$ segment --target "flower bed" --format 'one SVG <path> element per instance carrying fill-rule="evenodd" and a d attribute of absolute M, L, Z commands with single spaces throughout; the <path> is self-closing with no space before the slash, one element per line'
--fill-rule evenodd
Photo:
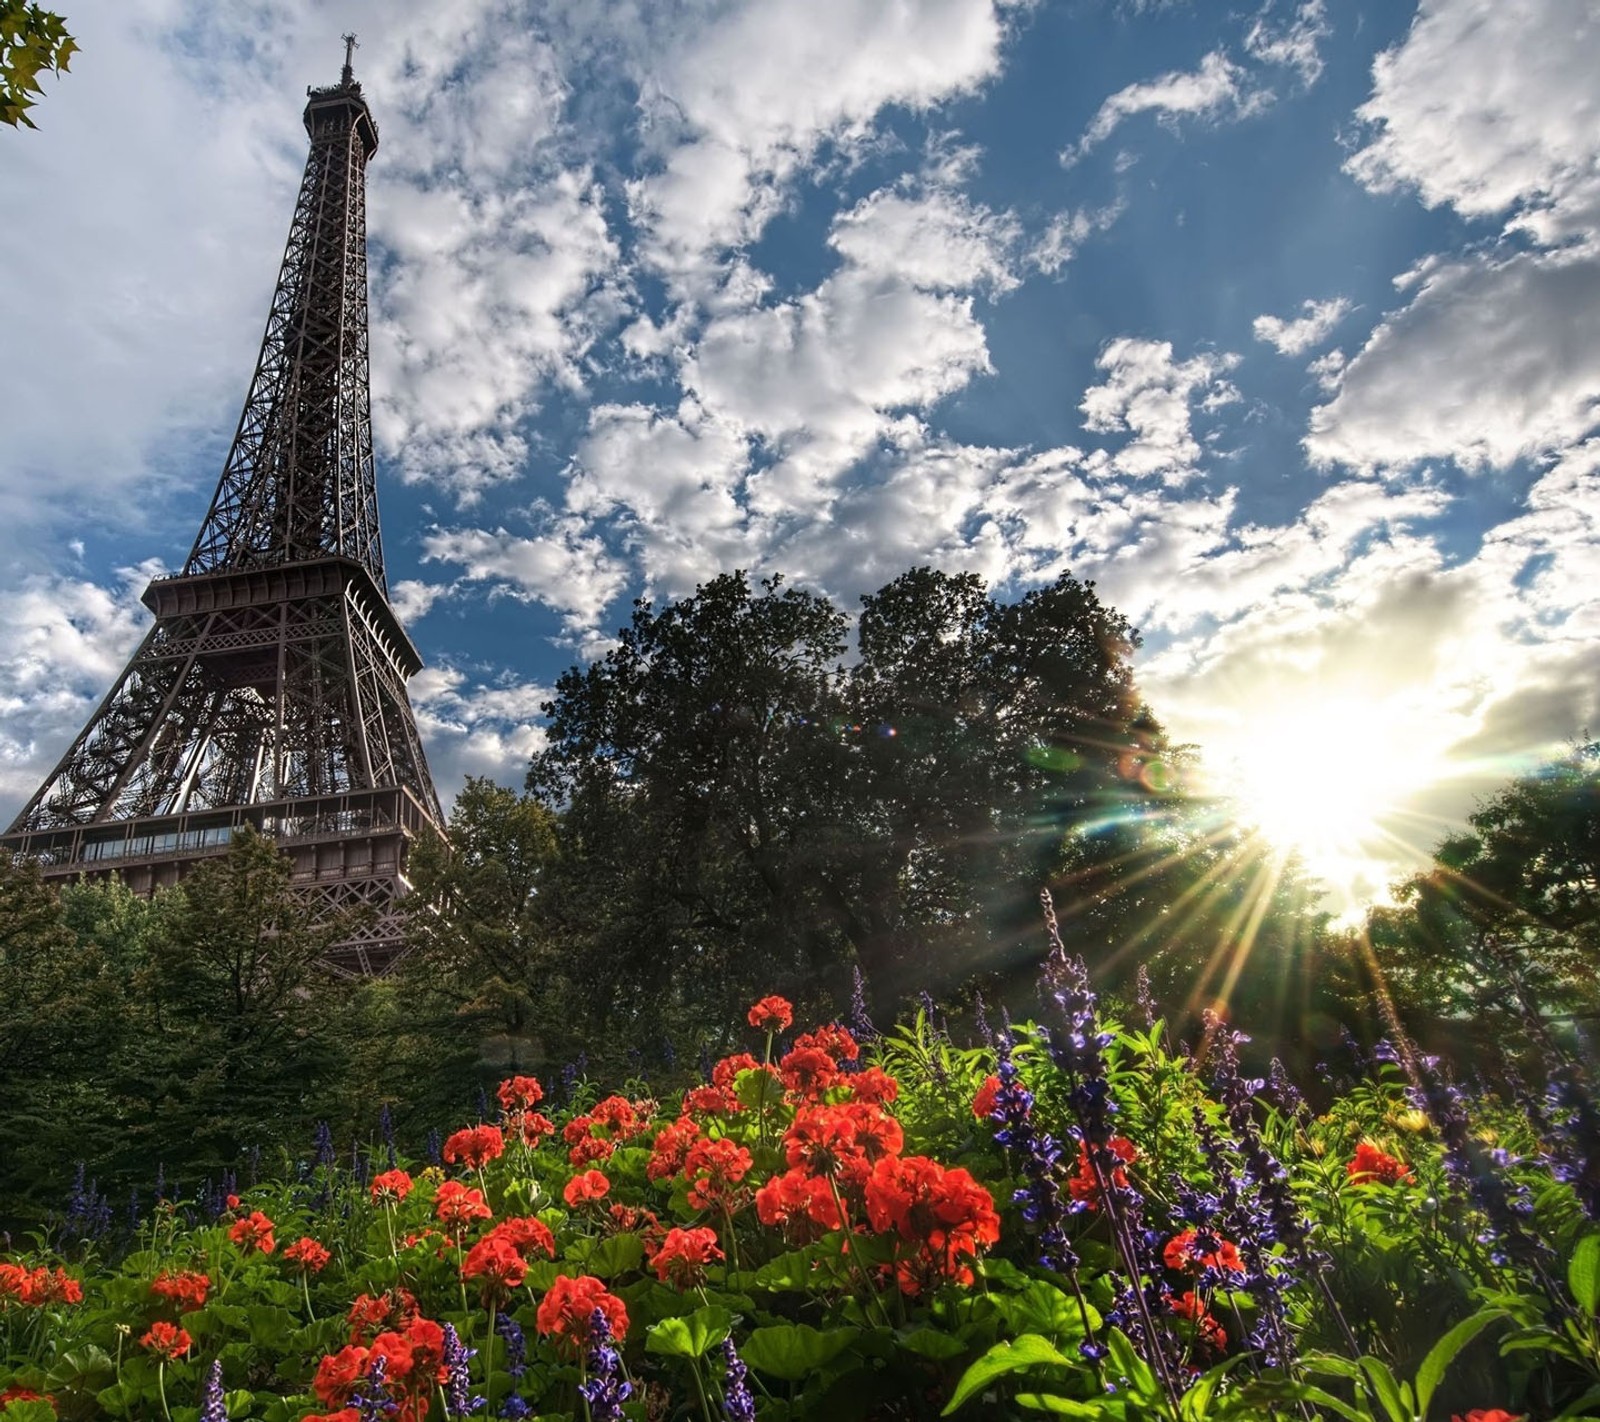
<path fill-rule="evenodd" d="M 826 1023 L 791 1039 L 791 1007 L 771 996 L 750 1009 L 751 1046 L 669 1101 L 638 1084 L 603 1097 L 585 1084 L 556 1112 L 532 1076 L 502 1082 L 496 1119 L 467 1124 L 444 1140 L 436 1164 L 405 1159 L 381 1143 L 291 1181 L 259 1181 L 215 1204 L 166 1200 L 128 1238 L 41 1248 L 0 1261 L 0 1416 L 9 1422 L 88 1417 L 364 1422 L 484 1417 L 765 1419 L 964 1416 L 1445 1418 L 1578 1417 L 1600 1408 L 1600 1191 L 1586 1096 L 1566 1072 L 1558 1104 L 1528 1111 L 1463 1096 L 1396 1050 L 1315 1117 L 1286 1082 L 1244 1077 L 1234 1034 L 1217 1021 L 1196 1052 L 1171 1050 L 1159 1020 L 1137 1028 L 1103 1020 L 1082 968 L 1055 952 L 1044 975 L 1045 1025 L 1004 1029 L 978 1048 L 958 1048 L 924 1015 L 887 1036 Z"/>

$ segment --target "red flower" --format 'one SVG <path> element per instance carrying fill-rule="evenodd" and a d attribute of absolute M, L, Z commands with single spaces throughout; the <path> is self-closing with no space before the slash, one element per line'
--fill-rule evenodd
<path fill-rule="evenodd" d="M 511 1118 L 512 1125 L 519 1133 L 524 1144 L 531 1149 L 537 1148 L 542 1141 L 553 1134 L 555 1129 L 553 1121 L 542 1113 L 529 1111 L 521 1113 Z"/>
<path fill-rule="evenodd" d="M 859 1055 L 859 1046 L 850 1032 L 836 1023 L 821 1026 L 813 1032 L 795 1038 L 794 1046 L 799 1049 L 819 1049 L 839 1060 L 856 1060 Z"/>
<path fill-rule="evenodd" d="M 580 1345 L 588 1341 L 592 1314 L 598 1308 L 604 1313 L 614 1339 L 620 1340 L 625 1337 L 629 1322 L 626 1308 L 622 1301 L 609 1293 L 599 1279 L 589 1276 L 559 1276 L 538 1306 L 536 1324 L 539 1333 L 553 1337 L 565 1337 Z"/>
<path fill-rule="evenodd" d="M 735 1085 L 738 1075 L 743 1071 L 761 1069 L 762 1065 L 751 1053 L 738 1053 L 720 1059 L 713 1067 L 711 1075 L 712 1085 L 730 1091 Z"/>
<path fill-rule="evenodd" d="M 444 1361 L 444 1348 L 445 1340 L 442 1325 L 432 1320 L 420 1316 L 412 1318 L 404 1325 L 403 1332 L 412 1352 L 413 1366 L 413 1385 L 445 1382 L 448 1376 Z"/>
<path fill-rule="evenodd" d="M 816 1046 L 797 1046 L 781 1058 L 779 1066 L 785 1088 L 795 1096 L 808 1101 L 816 1101 L 839 1080 L 838 1062 L 831 1054 Z"/>
<path fill-rule="evenodd" d="M 438 1219 L 453 1231 L 458 1231 L 471 1222 L 491 1218 L 492 1212 L 480 1190 L 469 1188 L 457 1181 L 445 1181 L 439 1186 L 435 1200 L 435 1212 Z"/>
<path fill-rule="evenodd" d="M 610 1181 L 601 1171 L 591 1169 L 572 1178 L 565 1187 L 563 1197 L 569 1208 L 576 1208 L 583 1204 L 602 1199 L 610 1190 Z"/>
<path fill-rule="evenodd" d="M 897 1121 L 879 1108 L 863 1102 L 801 1107 L 783 1140 L 786 1161 L 792 1167 L 802 1167 L 811 1174 L 863 1184 L 875 1161 L 899 1153 L 903 1145 L 903 1133 Z"/>
<path fill-rule="evenodd" d="M 874 1065 L 846 1079 L 854 1100 L 866 1104 L 880 1105 L 890 1103 L 897 1099 L 899 1092 L 898 1081 Z"/>
<path fill-rule="evenodd" d="M 352 1343 L 386 1329 L 403 1329 L 419 1316 L 417 1300 L 407 1289 L 395 1288 L 376 1296 L 362 1294 L 355 1299 L 347 1315 Z"/>
<path fill-rule="evenodd" d="M 283 1255 L 284 1259 L 298 1266 L 303 1273 L 320 1273 L 332 1257 L 330 1251 L 318 1242 L 308 1237 L 303 1237 L 287 1247 Z"/>
<path fill-rule="evenodd" d="M 733 1115 L 744 1109 L 743 1104 L 731 1088 L 714 1085 L 702 1085 L 685 1092 L 681 1109 L 696 1116 L 719 1115 Z"/>
<path fill-rule="evenodd" d="M 648 1113 L 642 1113 L 638 1105 L 619 1095 L 613 1095 L 598 1102 L 589 1113 L 591 1121 L 609 1131 L 611 1139 L 626 1140 L 648 1128 Z M 654 1103 L 647 1103 L 653 1109 Z"/>
<path fill-rule="evenodd" d="M 706 1265 L 725 1256 L 718 1245 L 715 1231 L 709 1227 L 687 1228 L 672 1228 L 651 1261 L 659 1279 L 663 1283 L 670 1282 L 679 1290 L 698 1286 L 704 1282 Z"/>
<path fill-rule="evenodd" d="M 792 1004 L 780 996 L 770 995 L 760 1000 L 750 1008 L 747 1014 L 747 1021 L 751 1027 L 772 1032 L 786 1031 L 791 1025 L 793 1020 Z"/>
<path fill-rule="evenodd" d="M 984 1080 L 973 1100 L 971 1108 L 974 1117 L 980 1121 L 986 1121 L 990 1119 L 994 1111 L 998 1094 L 1002 1084 L 998 1075 L 990 1074 Z"/>
<path fill-rule="evenodd" d="M 502 1109 L 508 1113 L 529 1110 L 540 1102 L 544 1096 L 542 1086 L 536 1078 L 529 1076 L 514 1076 L 501 1082 L 497 1089 L 497 1095 Z"/>
<path fill-rule="evenodd" d="M 1077 1173 L 1068 1182 L 1069 1191 L 1075 1201 L 1084 1202 L 1091 1211 L 1098 1209 L 1099 1185 L 1086 1143 L 1080 1140 Z M 1107 1143 L 1106 1148 L 1117 1163 L 1112 1165 L 1108 1184 L 1114 1187 L 1127 1187 L 1128 1180 L 1123 1166 L 1137 1159 L 1138 1153 L 1132 1142 L 1122 1137 L 1113 1137 Z"/>
<path fill-rule="evenodd" d="M 468 1253 L 462 1265 L 462 1277 L 467 1280 L 481 1280 L 483 1297 L 486 1304 L 492 1299 L 501 1301 L 508 1293 L 521 1285 L 526 1276 L 526 1265 L 522 1256 L 508 1239 L 491 1234 L 478 1242 Z"/>
<path fill-rule="evenodd" d="M 274 1224 L 262 1211 L 253 1211 L 248 1217 L 238 1220 L 229 1228 L 229 1239 L 245 1253 L 253 1249 L 268 1255 L 275 1250 Z"/>
<path fill-rule="evenodd" d="M 403 1201 L 414 1187 L 412 1177 L 404 1170 L 394 1169 L 378 1174 L 371 1182 L 370 1191 L 373 1201 L 386 1203 Z"/>
<path fill-rule="evenodd" d="M 524 1260 L 534 1248 L 540 1251 L 548 1258 L 553 1259 L 556 1253 L 556 1245 L 552 1232 L 542 1221 L 534 1217 L 515 1217 L 504 1220 L 492 1228 L 484 1237 L 483 1243 L 493 1239 L 505 1240 Z"/>
<path fill-rule="evenodd" d="M 1179 1317 L 1192 1321 L 1195 1326 L 1195 1342 L 1205 1350 L 1214 1353 L 1220 1353 L 1226 1349 L 1227 1335 L 1221 1324 L 1209 1313 L 1203 1300 L 1193 1290 L 1180 1295 L 1170 1297 L 1167 1301 L 1173 1313 Z"/>
<path fill-rule="evenodd" d="M 1451 1422 L 1522 1422 L 1522 1414 L 1513 1414 L 1501 1408 L 1491 1408 L 1487 1409 L 1472 1409 L 1463 1415 L 1457 1414 L 1452 1415 Z"/>
<path fill-rule="evenodd" d="M 1410 1168 L 1402 1161 L 1383 1152 L 1369 1142 L 1363 1141 L 1357 1145 L 1355 1156 L 1347 1165 L 1347 1174 L 1351 1182 L 1356 1184 L 1371 1183 L 1396 1184 L 1412 1180 Z"/>
<path fill-rule="evenodd" d="M 756 1192 L 755 1201 L 758 1218 L 767 1226 L 782 1228 L 793 1235 L 809 1239 L 826 1230 L 842 1228 L 843 1220 L 832 1189 L 827 1178 L 810 1175 L 802 1165 L 772 1178 Z"/>
<path fill-rule="evenodd" d="M 0 1411 L 11 1402 L 46 1401 L 54 1405 L 53 1398 L 38 1393 L 30 1389 L 16 1385 L 12 1385 L 0 1392 Z"/>
<path fill-rule="evenodd" d="M 308 1414 L 302 1422 L 361 1422 L 359 1411 L 354 1407 L 345 1407 L 332 1412 L 321 1414 Z"/>
<path fill-rule="evenodd" d="M 591 1136 L 582 1140 L 569 1151 L 568 1158 L 570 1164 L 579 1167 L 610 1159 L 615 1148 L 611 1141 L 603 1138 Z"/>
<path fill-rule="evenodd" d="M 51 1268 L 41 1266 L 26 1274 L 20 1297 L 22 1302 L 33 1307 L 42 1307 L 48 1304 L 76 1304 L 82 1302 L 83 1294 L 80 1282 L 59 1267 Z M 0 1294 L 9 1291 L 0 1287 Z"/>
<path fill-rule="evenodd" d="M 1168 1267 L 1180 1271 L 1197 1271 L 1202 1268 L 1221 1269 L 1244 1272 L 1245 1267 L 1235 1244 L 1214 1234 L 1215 1248 L 1210 1251 L 1204 1251 L 1196 1245 L 1197 1230 L 1187 1229 L 1174 1236 L 1164 1247 L 1163 1258 Z"/>
<path fill-rule="evenodd" d="M 325 1356 L 319 1363 L 312 1384 L 314 1393 L 325 1406 L 338 1407 L 347 1402 L 356 1386 L 366 1374 L 370 1352 L 367 1347 L 351 1344 L 342 1349 L 338 1353 Z"/>
<path fill-rule="evenodd" d="M 884 1158 L 876 1164 L 865 1186 L 867 1213 L 875 1231 L 896 1233 L 902 1239 L 918 1243 L 921 1272 L 963 1283 L 972 1283 L 973 1275 L 966 1263 L 981 1247 L 998 1241 L 1000 1221 L 991 1196 L 965 1169 L 946 1169 L 926 1157 Z M 901 1287 L 906 1292 L 919 1292 L 917 1273 L 901 1272 Z"/>
<path fill-rule="evenodd" d="M 175 1361 L 189 1351 L 192 1345 L 192 1339 L 186 1331 L 170 1322 L 159 1320 L 151 1324 L 150 1328 L 139 1340 L 140 1344 L 163 1361 Z"/>
<path fill-rule="evenodd" d="M 455 1132 L 446 1139 L 442 1153 L 444 1161 L 451 1164 L 463 1164 L 467 1169 L 479 1170 L 489 1162 L 501 1156 L 504 1151 L 504 1139 L 500 1128 L 490 1125 L 480 1125 Z"/>
<path fill-rule="evenodd" d="M 662 1127 L 655 1136 L 652 1153 L 646 1168 L 647 1177 L 651 1180 L 667 1179 L 677 1174 L 683 1167 L 688 1151 L 700 1134 L 700 1126 L 688 1117 L 681 1117 L 678 1121 Z"/>
<path fill-rule="evenodd" d="M 703 1139 L 696 1141 L 685 1158 L 684 1175 L 691 1183 L 687 1198 L 691 1207 L 698 1210 L 729 1204 L 736 1184 L 743 1179 L 752 1165 L 751 1152 L 731 1140 L 724 1138 L 715 1140 Z"/>

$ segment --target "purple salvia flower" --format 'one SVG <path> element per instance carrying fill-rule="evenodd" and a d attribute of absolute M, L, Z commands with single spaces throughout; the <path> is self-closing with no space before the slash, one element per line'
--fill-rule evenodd
<path fill-rule="evenodd" d="M 667 1073 L 674 1073 L 676 1069 L 677 1057 L 676 1049 L 672 1040 L 669 1036 L 663 1036 L 661 1044 L 661 1057 Z"/>
<path fill-rule="evenodd" d="M 1295 1119 L 1309 1110 L 1303 1097 L 1289 1077 L 1280 1059 L 1274 1056 L 1270 1064 L 1264 1093 L 1283 1115 Z"/>
<path fill-rule="evenodd" d="M 366 1375 L 351 1394 L 350 1402 L 356 1409 L 361 1422 L 384 1422 L 398 1410 L 399 1402 L 390 1396 L 390 1388 L 387 1378 L 387 1359 L 381 1355 L 374 1359 Z"/>
<path fill-rule="evenodd" d="M 444 1389 L 447 1412 L 450 1416 L 466 1416 L 478 1410 L 484 1403 L 483 1397 L 472 1397 L 469 1365 L 478 1350 L 466 1348 L 453 1325 L 446 1322 L 443 1326 L 444 1339 L 443 1360 L 447 1374 Z"/>
<path fill-rule="evenodd" d="M 1547 1094 L 1554 1175 L 1572 1186 L 1584 1210 L 1591 1220 L 1600 1220 L 1600 1110 L 1571 1062 L 1563 1062 L 1551 1075 Z"/>
<path fill-rule="evenodd" d="M 1031 1118 L 1034 1099 L 1023 1083 L 1012 1055 L 1013 1034 L 1008 1023 L 997 1039 L 997 1075 L 1001 1082 L 990 1119 L 999 1124 L 995 1140 L 1016 1154 L 1027 1183 L 1017 1190 L 1014 1200 L 1021 1208 L 1025 1220 L 1037 1230 L 1039 1262 L 1046 1267 L 1066 1273 L 1080 1262 L 1066 1235 L 1068 1208 L 1062 1196 L 1059 1164 L 1061 1148 L 1047 1132 L 1037 1129 Z"/>
<path fill-rule="evenodd" d="M 202 1392 L 198 1422 L 228 1422 L 223 1387 L 223 1373 L 221 1359 L 216 1359 L 211 1363 Z"/>
<path fill-rule="evenodd" d="M 980 990 L 974 992 L 974 1024 L 979 1040 L 984 1043 L 992 1044 L 995 1039 L 987 1017 L 985 1000 Z"/>
<path fill-rule="evenodd" d="M 497 1315 L 495 1322 L 496 1331 L 505 1342 L 507 1374 L 516 1381 L 526 1373 L 526 1342 L 523 1330 L 509 1313 L 502 1312 Z"/>
<path fill-rule="evenodd" d="M 1147 966 L 1141 963 L 1136 972 L 1136 1002 L 1147 1029 L 1153 1028 L 1159 1019 L 1159 1013 L 1152 994 Z"/>
<path fill-rule="evenodd" d="M 587 1355 L 588 1379 L 578 1389 L 587 1403 L 592 1422 L 624 1422 L 623 1404 L 632 1394 L 632 1384 L 622 1377 L 620 1355 L 612 1344 L 611 1330 L 603 1310 L 597 1307 L 591 1314 Z"/>
<path fill-rule="evenodd" d="M 430 1128 L 425 1142 L 425 1153 L 430 1163 L 435 1166 L 443 1167 L 442 1146 L 442 1137 L 437 1128 Z"/>
<path fill-rule="evenodd" d="M 727 1422 L 755 1422 L 756 1415 L 755 1399 L 747 1381 L 748 1368 L 739 1356 L 731 1335 L 723 1340 L 722 1350 L 726 1368 L 723 1390 L 722 1409 Z"/>
<path fill-rule="evenodd" d="M 315 1162 L 319 1167 L 330 1168 L 336 1164 L 336 1154 L 331 1126 L 325 1121 L 319 1121 L 316 1126 L 314 1142 L 316 1151 Z"/>
<path fill-rule="evenodd" d="M 848 1025 L 853 1035 L 860 1041 L 866 1041 L 878 1036 L 870 1017 L 866 997 L 866 990 L 863 976 L 858 965 L 852 967 L 852 988 L 849 1020 Z"/>

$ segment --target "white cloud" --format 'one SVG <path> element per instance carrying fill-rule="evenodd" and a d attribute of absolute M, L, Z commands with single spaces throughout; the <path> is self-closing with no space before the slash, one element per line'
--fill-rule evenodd
<path fill-rule="evenodd" d="M 1347 165 L 1360 181 L 1380 191 L 1412 186 L 1429 206 L 1447 204 L 1468 217 L 1491 216 L 1521 205 L 1551 215 L 1576 201 L 1593 212 L 1596 147 L 1600 126 L 1600 93 L 1593 80 L 1600 67 L 1600 15 L 1589 0 L 1424 0 L 1405 40 L 1375 61 L 1373 95 L 1357 113 L 1376 133 Z"/>
<path fill-rule="evenodd" d="M 534 538 L 515 535 L 502 528 L 435 530 L 423 538 L 424 560 L 460 564 L 467 582 L 485 582 L 522 600 L 537 600 L 564 613 L 573 627 L 590 626 L 625 585 L 625 570 L 597 536 L 585 530 L 576 520 L 551 518 Z"/>
<path fill-rule="evenodd" d="M 1107 374 L 1104 382 L 1087 390 L 1081 403 L 1085 429 L 1101 433 L 1128 432 L 1134 437 L 1109 457 L 1109 466 L 1119 474 L 1135 477 L 1158 477 L 1170 485 L 1182 484 L 1194 476 L 1201 449 L 1192 432 L 1192 406 L 1197 402 L 1206 410 L 1238 398 L 1235 390 L 1222 377 L 1239 362 L 1236 355 L 1201 353 L 1185 361 L 1174 361 L 1171 342 L 1122 336 L 1106 344 L 1095 362 Z"/>
<path fill-rule="evenodd" d="M 1518 459 L 1556 450 L 1582 438 L 1600 419 L 1600 252 L 1523 253 L 1498 259 L 1475 256 L 1430 265 L 1411 304 L 1382 323 L 1344 369 L 1336 396 L 1312 412 L 1306 447 L 1313 460 L 1367 467 L 1438 457 L 1502 467 Z"/>
<path fill-rule="evenodd" d="M 1249 88 L 1246 72 L 1219 50 L 1206 54 L 1195 72 L 1172 71 L 1152 80 L 1129 85 L 1106 98 L 1078 142 L 1062 152 L 1061 161 L 1069 167 L 1107 139 L 1126 119 L 1152 111 L 1171 123 L 1179 117 L 1205 119 L 1248 116 L 1270 103 L 1270 93 Z"/>
<path fill-rule="evenodd" d="M 547 734 L 539 722 L 541 705 L 553 698 L 549 687 L 520 681 L 504 673 L 485 678 L 480 668 L 475 678 L 450 663 L 420 671 L 410 682 L 410 695 L 427 749 L 432 777 L 447 808 L 468 776 L 484 777 L 520 789 L 531 756 L 544 746 Z"/>
<path fill-rule="evenodd" d="M 1254 20 L 1245 38 L 1245 50 L 1254 58 L 1263 63 L 1293 68 L 1307 87 L 1318 81 L 1324 67 L 1320 49 L 1321 42 L 1332 33 L 1327 18 L 1324 0 L 1304 0 L 1286 23 L 1273 25 L 1264 13 Z"/>
<path fill-rule="evenodd" d="M 1078 249 L 1092 236 L 1109 228 L 1125 212 L 1126 204 L 1121 198 L 1101 208 L 1080 208 L 1056 214 L 1049 222 L 1043 234 L 1027 253 L 1026 260 L 1029 266 L 1047 275 L 1053 275 L 1077 254 Z"/>
<path fill-rule="evenodd" d="M 943 186 L 919 194 L 883 189 L 862 200 L 855 208 L 837 216 L 828 243 L 859 271 L 897 280 L 917 289 L 931 291 L 985 287 L 1000 293 L 1018 285 L 1007 258 L 1019 235 L 1019 226 L 1011 214 L 998 214 Z"/>
<path fill-rule="evenodd" d="M 1282 318 L 1266 314 L 1256 317 L 1252 329 L 1257 339 L 1272 345 L 1281 355 L 1297 356 L 1322 343 L 1335 327 L 1351 309 L 1350 302 L 1342 297 L 1322 301 L 1307 300 L 1302 304 L 1306 315 L 1295 318 Z"/>
<path fill-rule="evenodd" d="M 751 241 L 778 208 L 784 185 L 826 140 L 847 143 L 863 138 L 876 114 L 889 103 L 923 110 L 978 86 L 998 71 L 1006 5 L 988 0 L 912 0 L 887 6 L 875 0 L 838 0 L 821 14 L 811 0 L 739 0 L 667 26 L 648 60 L 640 106 L 658 134 L 662 168 L 629 188 L 635 219 L 649 230 L 649 257 L 678 276 L 704 272 L 707 255 Z"/>
<path fill-rule="evenodd" d="M 149 579 L 166 571 L 156 562 L 118 570 L 120 584 L 109 588 L 83 579 L 37 576 L 5 594 L 5 616 L 0 618 L 0 825 L 7 825 L 40 785 L 118 676 L 152 620 L 138 599 Z"/>

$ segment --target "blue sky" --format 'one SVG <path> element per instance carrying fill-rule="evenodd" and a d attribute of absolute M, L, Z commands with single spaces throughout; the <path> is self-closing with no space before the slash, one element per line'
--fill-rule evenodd
<path fill-rule="evenodd" d="M 1596 498 L 1600 459 L 1600 7 L 1591 0 L 1275 0 L 1241 5 L 1113 0 L 705 0 L 701 3 L 252 4 L 86 0 L 69 11 L 83 53 L 38 109 L 40 132 L 0 136 L 0 248 L 10 335 L 0 492 L 0 814 L 10 817 L 71 738 L 141 635 L 143 581 L 182 562 L 207 503 L 248 381 L 304 155 L 300 94 L 336 76 L 346 28 L 383 140 L 369 173 L 374 399 L 390 585 L 428 665 L 412 689 L 443 793 L 474 772 L 515 784 L 540 737 L 538 706 L 564 666 L 601 653 L 637 594 L 669 599 L 728 567 L 783 573 L 848 605 L 917 562 L 976 571 L 1010 595 L 1072 569 L 1141 627 L 1140 685 L 1177 738 L 1199 744 L 1209 773 L 1355 901 L 1376 892 L 1500 779 L 1597 724 Z"/>

